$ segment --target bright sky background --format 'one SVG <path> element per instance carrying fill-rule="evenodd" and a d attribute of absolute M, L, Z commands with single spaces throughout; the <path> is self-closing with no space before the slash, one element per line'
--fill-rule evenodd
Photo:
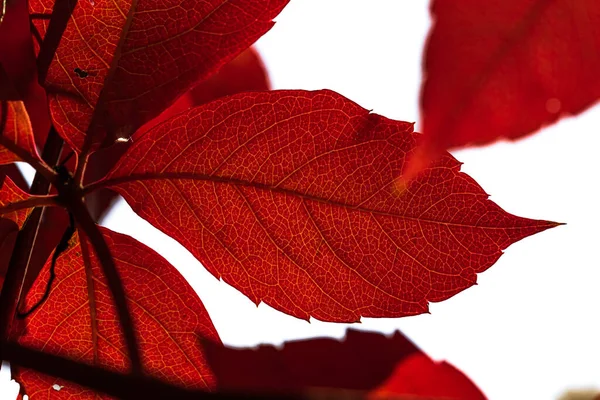
<path fill-rule="evenodd" d="M 353 328 L 390 333 L 399 328 L 434 359 L 447 360 L 465 372 L 492 399 L 556 399 L 565 389 L 600 387 L 600 263 L 598 227 L 600 223 L 598 150 L 600 146 L 600 106 L 580 116 L 568 119 L 526 140 L 453 153 L 464 164 L 462 169 L 476 179 L 493 200 L 506 210 L 519 216 L 560 221 L 568 224 L 531 237 L 509 247 L 499 261 L 479 277 L 477 285 L 442 303 L 430 305 L 431 314 L 400 319 L 365 319 Z M 429 28 L 428 2 L 424 0 L 292 0 L 278 18 L 276 26 L 257 43 L 264 57 L 274 88 L 299 89 L 333 89 L 368 109 L 393 119 L 419 121 L 418 102 L 422 48 Z M 322 323 L 313 319 L 310 323 L 287 316 L 263 304 L 258 307 L 230 286 L 215 279 L 184 248 L 137 217 L 122 201 L 106 218 L 105 225 L 116 231 L 129 234 L 157 250 L 183 273 L 200 295 L 223 341 L 232 346 L 250 346 L 262 343 L 280 344 L 286 340 L 322 336 L 343 337 L 347 325 Z"/>

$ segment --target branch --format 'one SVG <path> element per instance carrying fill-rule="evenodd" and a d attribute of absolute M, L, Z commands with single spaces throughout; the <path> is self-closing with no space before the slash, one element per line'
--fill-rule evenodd
<path fill-rule="evenodd" d="M 27 199 L 8 204 L 0 207 L 0 216 L 6 214 L 17 211 L 22 209 L 38 207 L 51 206 L 58 206 L 57 201 L 57 196 L 53 195 L 52 196 L 48 195 L 49 196 L 34 196 Z"/>
<path fill-rule="evenodd" d="M 134 376 L 122 374 L 39 351 L 22 346 L 13 342 L 5 343 L 3 351 L 11 365 L 31 369 L 47 375 L 70 381 L 74 383 L 123 400 L 153 399 L 204 400 L 256 400 L 262 399 L 269 400 L 327 400 L 340 399 L 347 400 L 380 399 L 415 400 L 418 398 L 411 395 L 398 395 L 388 394 L 379 396 L 367 391 L 320 387 L 310 387 L 290 393 L 228 392 L 213 393 L 200 390 L 188 389 L 170 384 L 147 376 Z"/>
<path fill-rule="evenodd" d="M 91 321 L 93 356 L 93 363 L 95 366 L 98 362 L 98 328 L 97 317 L 96 298 L 94 289 L 94 285 L 90 251 L 89 252 L 87 241 L 80 238 L 79 242 L 81 246 L 86 278 L 88 299 Z"/>
<path fill-rule="evenodd" d="M 99 392 L 103 392 L 120 399 L 169 398 L 182 400 L 189 399 L 199 400 L 234 399 L 242 400 L 259 399 L 300 399 L 308 397 L 297 395 L 234 394 L 218 393 L 210 393 L 205 391 L 188 389 L 176 386 L 145 376 L 138 376 L 126 375 L 74 361 L 63 357 L 51 355 L 46 353 L 24 347 L 12 342 L 4 344 L 2 349 L 7 361 L 14 365 L 35 370 L 45 374 L 67 380 Z"/>
<path fill-rule="evenodd" d="M 123 330 L 124 335 L 133 373 L 137 375 L 141 375 L 142 370 L 138 344 L 122 283 L 112 256 L 105 240 L 82 200 L 76 196 L 72 196 L 66 200 L 68 209 L 73 215 L 79 227 L 90 241 L 95 253 L 99 260 L 116 306 L 120 324 Z M 80 236 L 80 239 L 83 243 L 84 238 Z"/>
<path fill-rule="evenodd" d="M 48 181 L 52 183 L 56 182 L 56 172 L 50 168 L 47 164 L 35 157 L 24 149 L 18 146 L 13 142 L 4 136 L 0 134 L 0 146 L 3 146 L 11 152 L 15 154 L 20 160 L 25 162 L 32 166 L 36 171 L 38 173 L 42 175 Z"/>
<path fill-rule="evenodd" d="M 132 0 L 131 4 L 129 8 L 125 22 L 121 31 L 120 37 L 106 77 L 104 81 L 104 85 L 99 95 L 84 141 L 77 166 L 74 176 L 74 180 L 78 184 L 82 185 L 85 171 L 91 154 L 93 149 L 95 136 L 97 131 L 95 128 L 100 121 L 105 121 L 107 117 L 106 112 L 106 100 L 107 92 L 106 87 L 112 80 L 117 70 L 122 53 L 122 50 L 133 21 L 133 17 L 137 7 L 138 0 Z"/>
<path fill-rule="evenodd" d="M 0 345 L 8 339 L 18 304 L 21 297 L 23 285 L 37 236 L 44 208 L 35 208 L 18 234 L 0 295 Z M 53 126 L 48 135 L 41 158 L 49 165 L 55 165 L 59 159 L 63 142 Z M 47 195 L 51 185 L 40 173 L 36 174 L 29 193 L 36 195 Z M 2 347 L 0 347 L 0 360 L 3 360 Z"/>

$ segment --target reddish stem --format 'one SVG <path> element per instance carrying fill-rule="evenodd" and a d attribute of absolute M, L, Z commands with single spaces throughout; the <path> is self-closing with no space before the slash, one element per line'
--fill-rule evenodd
<path fill-rule="evenodd" d="M 0 360 L 3 359 L 4 344 L 8 339 L 18 304 L 20 299 L 24 281 L 27 271 L 42 217 L 44 208 L 35 208 L 18 234 L 12 255 L 9 264 L 0 296 Z M 49 165 L 54 165 L 59 161 L 63 141 L 52 127 L 49 133 L 41 158 Z M 48 195 L 50 184 L 41 174 L 37 172 L 29 193 L 36 195 Z"/>
<path fill-rule="evenodd" d="M 95 253 L 99 260 L 104 274 L 107 279 L 109 288 L 116 306 L 120 324 L 123 330 L 124 335 L 133 373 L 141 375 L 142 369 L 138 343 L 122 283 L 113 258 L 106 242 L 103 236 L 86 207 L 80 195 L 80 191 L 75 191 L 65 199 L 67 208 L 72 214 L 78 225 L 78 229 L 83 232 L 90 241 Z M 80 241 L 85 240 L 84 235 L 80 235 Z"/>
<path fill-rule="evenodd" d="M 58 196 L 34 196 L 23 200 L 19 201 L 5 205 L 0 207 L 0 216 L 6 214 L 17 211 L 22 209 L 39 207 L 50 206 L 59 206 L 56 202 Z"/>

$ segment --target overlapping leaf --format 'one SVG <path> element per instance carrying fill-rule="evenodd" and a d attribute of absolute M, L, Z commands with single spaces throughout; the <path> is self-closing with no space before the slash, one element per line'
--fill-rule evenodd
<path fill-rule="evenodd" d="M 145 372 L 173 384 L 196 388 L 214 388 L 214 378 L 207 366 L 198 341 L 200 337 L 213 341 L 220 341 L 207 313 L 194 291 L 178 272 L 165 260 L 152 250 L 131 238 L 102 228 L 122 279 L 136 330 L 140 338 L 139 345 Z M 60 256 L 56 264 L 56 278 L 47 301 L 26 319 L 27 331 L 17 339 L 23 345 L 90 364 L 125 372 L 127 368 L 124 342 L 109 291 L 96 257 L 92 255 L 90 263 L 87 255 L 92 251 L 90 243 L 81 244 L 76 236 L 69 249 Z M 28 370 L 19 370 L 16 378 L 23 384 L 30 398 L 76 399 L 97 398 L 90 390 Z M 49 273 L 48 263 L 28 295 L 25 308 L 31 307 L 44 293 Z M 87 290 L 90 282 L 94 290 Z"/>
<path fill-rule="evenodd" d="M 63 209 L 56 207 L 49 207 L 45 212 L 42 224 L 39 226 L 37 234 L 39 238 L 43 238 L 43 240 L 37 240 L 28 263 L 28 268 L 23 287 L 25 294 L 29 289 L 38 273 L 58 243 L 68 223 L 68 218 L 66 213 Z M 9 169 L 6 177 L 0 191 L 0 207 L 9 205 L 9 204 L 32 198 L 29 194 L 22 190 L 22 186 L 26 186 L 24 179 L 14 164 L 10 164 L 2 167 L 7 167 L 11 166 L 15 169 Z M 16 233 L 24 224 L 33 208 L 25 208 L 2 215 L 1 219 L 12 220 L 12 229 Z M 0 276 L 4 277 L 12 251 L 7 249 L 1 253 L 5 268 L 0 270 Z M 16 185 L 11 178 L 18 178 L 17 182 L 21 181 L 21 185 Z M 0 236 L 0 242 L 3 240 Z M 6 229 L 11 225 L 9 224 Z"/>
<path fill-rule="evenodd" d="M 419 349 L 399 332 L 388 338 L 384 335 L 350 329 L 344 339 L 318 338 L 288 342 L 281 349 L 266 344 L 257 348 L 241 349 L 229 348 L 216 344 L 206 343 L 205 348 L 210 366 L 215 375 L 218 390 L 227 392 L 264 393 L 274 392 L 297 393 L 312 388 L 333 388 L 369 391 L 381 385 L 392 373 L 397 365 L 412 354 L 420 353 Z"/>
<path fill-rule="evenodd" d="M 229 63 L 224 65 L 215 75 L 196 86 L 189 91 L 191 99 L 191 105 L 196 106 L 201 105 L 218 98 L 233 94 L 249 91 L 270 90 L 270 85 L 269 80 L 261 58 L 259 54 L 255 48 L 251 47 L 243 52 Z"/>
<path fill-rule="evenodd" d="M 30 196 L 20 188 L 7 176 L 2 178 L 2 182 L 0 182 L 0 206 L 4 206 L 13 203 L 29 198 Z M 15 211 L 2 215 L 2 218 L 8 219 L 16 223 L 19 228 L 24 224 L 31 210 L 32 209 L 20 209 L 22 210 Z"/>
<path fill-rule="evenodd" d="M 209 78 L 202 81 L 187 92 L 157 117 L 148 122 L 138 129 L 132 138 L 133 142 L 151 128 L 171 117 L 194 106 L 202 105 L 223 96 L 248 91 L 269 90 L 270 86 L 266 71 L 259 54 L 254 48 L 250 48 L 225 65 L 216 73 Z M 120 157 L 125 153 L 131 142 L 120 142 L 106 148 L 100 149 L 91 156 L 86 172 L 85 183 L 94 182 L 104 177 L 114 166 Z M 103 190 L 94 193 L 86 198 L 86 204 L 95 220 L 104 214 L 115 198 L 116 194 L 109 190 Z"/>
<path fill-rule="evenodd" d="M 27 10 L 27 2 L 23 1 L 8 1 L 5 3 L 6 9 L 6 13 L 0 25 L 0 100 L 22 100 L 25 98 L 30 86 L 34 80 L 36 63 L 29 28 L 29 16 Z M 0 9 L 4 3 L 0 1 Z"/>
<path fill-rule="evenodd" d="M 21 160 L 28 157 L 39 159 L 28 114 L 22 101 L 7 101 L 1 103 L 0 112 L 0 164 L 6 164 Z"/>
<path fill-rule="evenodd" d="M 436 363 L 399 332 L 390 337 L 375 333 L 349 330 L 342 341 L 328 338 L 319 338 L 285 343 L 283 348 L 267 346 L 251 349 L 233 349 L 210 343 L 205 346 L 209 363 L 215 375 L 219 391 L 249 393 L 308 393 L 323 394 L 342 389 L 369 393 L 368 398 L 395 398 L 402 395 L 423 396 L 430 398 L 455 398 L 465 400 L 486 399 L 477 387 L 462 373 L 446 362 Z"/>
<path fill-rule="evenodd" d="M 431 8 L 434 24 L 426 49 L 424 67 L 425 80 L 421 95 L 423 127 L 428 152 L 475 144 L 484 144 L 503 138 L 515 139 L 531 133 L 563 116 L 580 113 L 600 98 L 600 81 L 597 77 L 600 66 L 600 2 L 593 0 L 510 0 L 491 3 L 478 1 L 433 0 Z"/>
<path fill-rule="evenodd" d="M 485 396 L 475 384 L 457 368 L 445 361 L 435 362 L 424 353 L 420 352 L 408 357 L 398 364 L 386 381 L 372 392 L 370 399 L 388 399 L 400 394 L 404 394 L 422 399 L 441 399 L 480 400 L 486 400 Z"/>
<path fill-rule="evenodd" d="M 43 89 L 37 82 L 36 69 L 36 61 L 32 41 L 27 1 L 8 1 L 5 18 L 0 25 L 0 100 L 22 100 L 25 104 L 38 145 L 42 146 L 44 142 L 49 129 L 49 119 L 47 107 L 46 95 Z"/>
<path fill-rule="evenodd" d="M 531 220 L 512 216 L 487 199 L 488 195 L 468 176 L 459 172 L 460 164 L 448 154 L 424 175 L 401 192 L 394 184 L 407 156 L 414 150 L 416 137 L 411 124 L 391 120 L 371 113 L 333 91 L 280 91 L 236 95 L 193 109 L 161 124 L 136 141 L 105 181 L 88 189 L 110 186 L 123 195 L 137 213 L 184 245 L 216 276 L 224 279 L 257 303 L 262 301 L 286 313 L 306 319 L 310 316 L 327 321 L 357 321 L 362 317 L 396 317 L 426 312 L 429 301 L 442 301 L 476 283 L 476 274 L 490 267 L 510 243 L 557 225 L 551 222 Z"/>
<path fill-rule="evenodd" d="M 135 141 L 135 136 L 143 135 L 147 130 L 175 115 L 192 107 L 201 105 L 225 96 L 250 91 L 270 90 L 270 83 L 264 66 L 261 57 L 253 46 L 225 65 L 215 74 L 193 87 L 156 118 L 150 121 L 138 130 L 133 138 Z M 102 178 L 105 174 L 97 178 Z"/>
<path fill-rule="evenodd" d="M 26 180 L 22 173 L 15 163 L 0 165 L 0 178 L 5 176 L 10 178 L 18 187 L 24 191 L 29 191 L 29 185 Z"/>
<path fill-rule="evenodd" d="M 145 122 L 155 117 L 193 84 L 207 77 L 250 45 L 273 25 L 272 20 L 289 0 L 213 0 L 205 1 L 185 0 L 123 0 L 110 2 L 78 1 L 46 77 L 46 87 L 50 95 L 50 109 L 55 126 L 67 141 L 75 148 L 81 148 L 87 130 L 101 138 L 105 132 L 111 137 L 128 137 Z M 51 14 L 54 0 L 34 0 L 29 3 L 32 14 Z M 49 23 L 45 18 L 34 18 L 34 24 L 42 36 L 46 34 Z"/>

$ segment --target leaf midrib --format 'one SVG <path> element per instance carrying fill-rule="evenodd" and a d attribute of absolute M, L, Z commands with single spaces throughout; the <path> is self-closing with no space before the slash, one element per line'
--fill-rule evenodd
<path fill-rule="evenodd" d="M 84 190 L 84 195 L 103 188 L 112 188 L 127 183 L 140 181 L 157 180 L 195 180 L 233 185 L 240 187 L 250 187 L 258 189 L 286 195 L 348 209 L 355 211 L 390 217 L 455 227 L 474 228 L 497 230 L 525 229 L 532 228 L 552 227 L 557 225 L 557 223 L 539 220 L 531 220 L 532 224 L 528 225 L 524 225 L 501 227 L 464 224 L 453 222 L 442 221 L 426 218 L 398 214 L 364 207 L 354 206 L 342 202 L 300 192 L 293 190 L 256 182 L 251 182 L 231 177 L 212 176 L 207 174 L 172 172 L 164 172 L 162 173 L 133 174 L 126 176 L 106 179 L 87 186 Z M 473 193 L 466 192 L 462 193 L 452 193 L 452 195 L 470 195 L 480 197 L 487 197 L 486 193 Z M 483 201 L 491 201 L 486 199 Z"/>

